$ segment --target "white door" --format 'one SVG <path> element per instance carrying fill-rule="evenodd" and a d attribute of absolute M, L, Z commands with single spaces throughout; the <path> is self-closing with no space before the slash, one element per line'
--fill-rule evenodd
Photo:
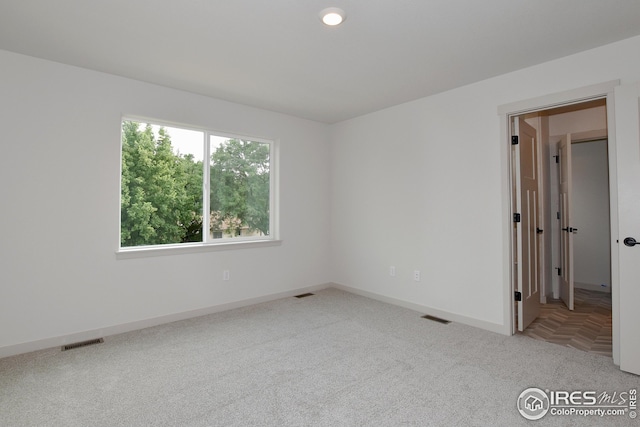
<path fill-rule="evenodd" d="M 516 182 L 516 213 L 520 213 L 520 222 L 516 222 L 517 274 L 517 289 L 521 296 L 521 300 L 518 304 L 518 330 L 522 331 L 540 314 L 540 285 L 538 239 L 537 235 L 539 214 L 538 183 L 538 143 L 536 130 L 519 117 L 514 117 L 514 133 L 518 138 L 518 145 L 513 145 L 516 171 L 514 175 Z"/>
<path fill-rule="evenodd" d="M 640 82 L 633 85 L 619 86 L 615 88 L 615 116 L 617 164 L 618 202 L 619 301 L 620 347 L 620 369 L 640 375 L 640 309 L 640 245 L 634 245 L 629 239 L 640 241 L 640 93 Z"/>
<path fill-rule="evenodd" d="M 562 136 L 562 138 L 558 145 L 560 198 L 559 202 L 560 212 L 560 222 L 561 226 L 560 237 L 561 268 L 560 275 L 560 297 L 570 310 L 574 310 L 574 279 L 573 250 L 573 234 L 571 209 L 572 205 L 571 195 L 572 191 L 571 150 L 571 135 Z"/>

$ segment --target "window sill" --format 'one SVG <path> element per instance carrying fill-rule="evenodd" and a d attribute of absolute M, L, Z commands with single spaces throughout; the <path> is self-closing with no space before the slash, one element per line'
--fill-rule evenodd
<path fill-rule="evenodd" d="M 278 246 L 282 245 L 282 240 L 253 240 L 249 241 L 242 241 L 204 244 L 200 243 L 173 245 L 165 245 L 153 247 L 143 247 L 121 248 L 115 253 L 117 260 L 139 258 L 143 258 L 160 256 L 181 255 L 185 254 L 232 250 L 239 249 L 245 249 Z"/>

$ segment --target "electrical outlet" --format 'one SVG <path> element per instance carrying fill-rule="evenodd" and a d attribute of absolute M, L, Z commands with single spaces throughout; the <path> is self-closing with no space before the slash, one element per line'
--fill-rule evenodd
<path fill-rule="evenodd" d="M 389 274 L 391 277 L 395 277 L 396 275 L 396 270 L 395 266 L 390 266 L 389 269 Z"/>
<path fill-rule="evenodd" d="M 414 281 L 419 282 L 420 280 L 420 271 L 418 270 L 414 270 L 414 272 L 413 277 Z"/>
<path fill-rule="evenodd" d="M 229 270 L 224 270 L 223 273 L 223 280 L 226 281 L 230 280 L 230 274 Z"/>

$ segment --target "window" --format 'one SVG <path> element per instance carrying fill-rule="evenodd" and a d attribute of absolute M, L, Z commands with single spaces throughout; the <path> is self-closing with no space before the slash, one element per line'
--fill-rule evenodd
<path fill-rule="evenodd" d="M 120 248 L 157 247 L 161 245 L 203 245 L 226 242 L 272 240 L 273 213 L 272 142 L 245 139 L 241 137 L 225 136 L 208 131 L 194 130 L 124 119 L 122 124 Z"/>

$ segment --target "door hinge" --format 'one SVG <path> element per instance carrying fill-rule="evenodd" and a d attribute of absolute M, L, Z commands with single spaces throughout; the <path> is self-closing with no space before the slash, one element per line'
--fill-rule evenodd
<path fill-rule="evenodd" d="M 557 212 L 557 219 L 560 220 L 560 212 Z"/>
<path fill-rule="evenodd" d="M 519 139 L 517 135 L 515 135 L 511 137 L 511 144 L 514 145 L 518 145 L 519 141 Z"/>
<path fill-rule="evenodd" d="M 557 271 L 557 275 L 560 276 L 561 276 L 561 268 L 555 268 Z"/>
<path fill-rule="evenodd" d="M 553 155 L 555 156 L 551 156 L 555 158 L 555 163 L 559 163 L 559 155 Z"/>
<path fill-rule="evenodd" d="M 515 300 L 515 301 L 519 302 L 522 301 L 522 296 L 521 292 L 517 291 L 516 290 L 514 294 Z"/>
<path fill-rule="evenodd" d="M 521 217 L 520 213 L 514 213 L 513 217 L 513 221 L 516 223 L 520 223 L 521 221 Z"/>

